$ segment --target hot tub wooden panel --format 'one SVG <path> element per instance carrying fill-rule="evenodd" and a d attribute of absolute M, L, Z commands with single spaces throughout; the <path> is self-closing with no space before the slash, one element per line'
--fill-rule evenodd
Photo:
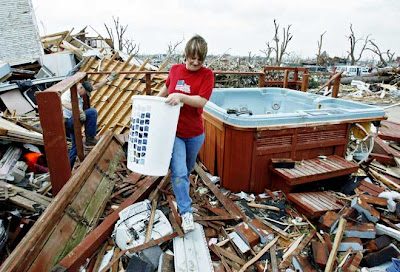
<path fill-rule="evenodd" d="M 257 128 L 250 128 L 236 127 L 230 124 L 226 124 L 221 120 L 205 112 L 204 120 L 206 135 L 205 142 L 200 153 L 200 159 L 213 175 L 221 176 L 221 186 L 234 192 L 242 191 L 260 193 L 266 188 L 271 188 L 271 183 L 270 158 L 290 158 L 296 160 L 315 158 L 319 155 L 333 155 L 344 156 L 351 123 L 329 124 L 320 124 L 313 126 L 309 124 L 290 128 L 281 127 L 277 129 L 265 127 Z"/>

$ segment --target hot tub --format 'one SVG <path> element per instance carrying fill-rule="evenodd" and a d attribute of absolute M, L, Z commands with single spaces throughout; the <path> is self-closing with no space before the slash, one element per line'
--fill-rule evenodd
<path fill-rule="evenodd" d="M 209 102 L 205 106 L 203 115 L 206 135 L 205 142 L 200 153 L 200 159 L 210 171 L 214 175 L 220 176 L 223 187 L 235 192 L 242 191 L 258 193 L 263 192 L 265 188 L 271 188 L 270 158 L 289 158 L 297 160 L 314 158 L 319 155 L 345 155 L 351 124 L 376 121 L 385 119 L 385 114 L 382 108 L 354 102 L 286 89 L 278 88 L 250 88 L 246 89 L 228 88 L 214 89 Z"/>

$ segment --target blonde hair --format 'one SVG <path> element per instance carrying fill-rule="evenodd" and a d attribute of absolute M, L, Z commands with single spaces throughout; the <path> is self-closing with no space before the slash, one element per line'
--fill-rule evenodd
<path fill-rule="evenodd" d="M 204 38 L 198 35 L 195 35 L 188 41 L 185 47 L 185 54 L 186 58 L 191 57 L 189 58 L 193 58 L 197 55 L 200 61 L 204 61 L 207 55 L 208 47 L 207 48 L 207 43 Z"/>

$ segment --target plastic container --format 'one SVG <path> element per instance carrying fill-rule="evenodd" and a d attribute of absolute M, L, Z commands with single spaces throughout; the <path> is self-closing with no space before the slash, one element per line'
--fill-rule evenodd
<path fill-rule="evenodd" d="M 158 97 L 136 95 L 132 97 L 132 111 L 128 146 L 127 167 L 134 172 L 145 175 L 156 176 L 163 176 L 167 174 L 170 163 L 172 152 L 180 110 L 180 106 L 172 106 L 165 103 L 166 98 Z"/>

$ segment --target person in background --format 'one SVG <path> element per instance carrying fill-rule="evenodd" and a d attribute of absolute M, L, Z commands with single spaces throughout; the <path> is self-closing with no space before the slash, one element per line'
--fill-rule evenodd
<path fill-rule="evenodd" d="M 86 136 L 86 141 L 83 143 L 87 146 L 94 146 L 99 141 L 95 138 L 97 131 L 97 113 L 96 109 L 92 108 L 87 109 L 83 111 L 83 98 L 85 94 L 90 98 L 92 91 L 96 91 L 102 87 L 108 82 L 115 80 L 118 73 L 113 71 L 109 77 L 98 83 L 93 86 L 89 81 L 84 81 L 78 84 L 77 83 L 78 102 L 79 106 L 80 120 L 81 124 L 86 124 L 86 128 L 85 132 Z M 65 125 L 68 135 L 70 135 L 72 146 L 69 152 L 70 167 L 72 169 L 76 159 L 77 152 L 74 131 L 72 111 L 71 95 L 69 89 L 62 94 L 61 99 L 63 111 L 63 116 L 65 121 Z"/>
<path fill-rule="evenodd" d="M 178 207 L 182 218 L 182 229 L 186 233 L 195 229 L 191 205 L 192 201 L 189 195 L 189 191 L 190 183 L 188 178 L 195 164 L 196 158 L 205 138 L 203 122 L 202 116 L 203 108 L 210 97 L 214 86 L 214 78 L 212 70 L 202 66 L 208 50 L 206 41 L 200 35 L 196 35 L 187 42 L 185 49 L 185 63 L 172 66 L 168 77 L 166 83 L 159 92 L 158 96 L 167 97 L 166 102 L 171 105 L 178 105 L 183 102 L 180 112 L 170 165 L 171 173 L 171 180 Z"/>

